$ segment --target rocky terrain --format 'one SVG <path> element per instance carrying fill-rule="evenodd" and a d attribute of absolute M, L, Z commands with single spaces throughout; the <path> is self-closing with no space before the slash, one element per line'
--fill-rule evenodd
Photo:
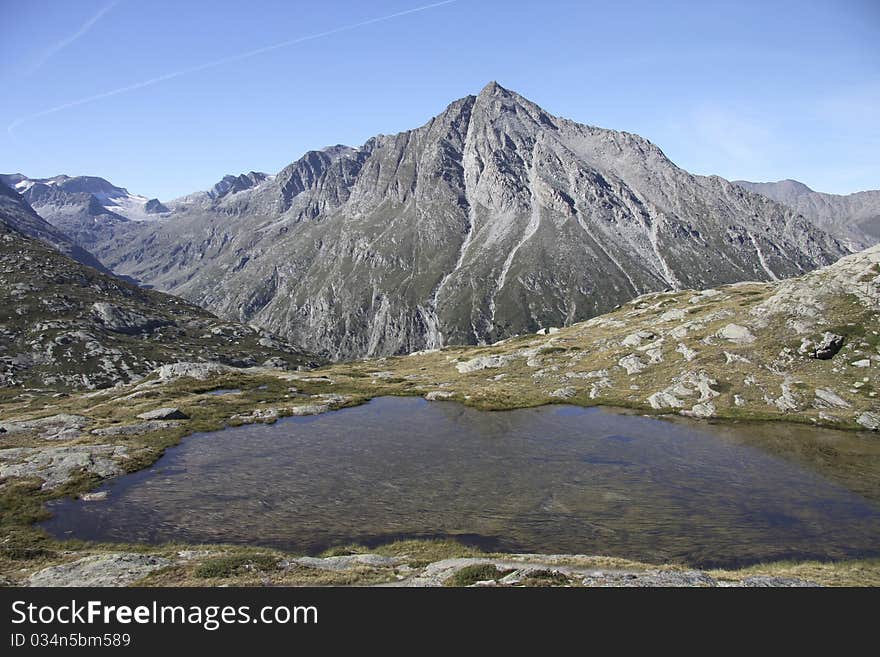
<path fill-rule="evenodd" d="M 670 567 L 652 567 L 636 563 L 578 555 L 548 555 L 530 554 L 488 555 L 447 558 L 423 565 L 407 551 L 406 543 L 389 546 L 383 555 L 369 552 L 325 557 L 301 557 L 265 554 L 229 556 L 228 549 L 181 550 L 167 556 L 138 553 L 113 552 L 94 554 L 38 570 L 21 583 L 27 586 L 119 586 L 160 583 L 169 572 L 186 577 L 195 585 L 215 584 L 223 580 L 246 581 L 262 584 L 346 584 L 401 587 L 524 587 L 528 586 L 605 587 L 813 587 L 823 585 L 800 577 L 732 571 L 699 571 Z M 767 566 L 765 572 L 775 572 Z"/>
<path fill-rule="evenodd" d="M 109 273 L 95 257 L 67 235 L 57 228 L 40 217 L 17 192 L 0 181 L 0 220 L 5 225 L 22 234 L 39 240 L 82 264 L 92 267 L 102 272 Z"/>
<path fill-rule="evenodd" d="M 569 327 L 552 327 L 480 348 L 453 347 L 406 356 L 337 365 L 319 371 L 344 391 L 348 377 L 367 379 L 382 389 L 395 388 L 433 400 L 453 399 L 490 409 L 558 402 L 613 405 L 706 418 L 788 419 L 836 426 L 877 430 L 880 426 L 877 373 L 880 362 L 880 248 L 876 246 L 806 275 L 782 281 L 739 283 L 701 291 L 685 290 L 646 294 L 612 312 Z M 400 381 L 395 387 L 387 384 L 389 377 Z"/>
<path fill-rule="evenodd" d="M 172 213 L 160 222 L 118 222 L 82 238 L 97 258 L 116 272 L 185 298 L 226 318 L 254 323 L 312 351 L 335 359 L 396 354 L 453 344 L 483 344 L 545 326 L 566 326 L 603 313 L 641 294 L 669 289 L 701 289 L 735 281 L 784 279 L 830 263 L 848 251 L 845 246 L 790 209 L 716 177 L 694 176 L 672 164 L 656 146 L 637 135 L 584 125 L 556 116 L 493 82 L 476 95 L 457 100 L 422 127 L 394 135 L 378 135 L 358 148 L 336 146 L 307 154 L 274 176 L 255 173 L 224 178 L 214 189 L 165 203 Z"/>
<path fill-rule="evenodd" d="M 635 564 L 607 557 L 482 554 L 464 546 L 411 542 L 371 551 L 359 548 L 318 558 L 226 546 L 72 546 L 51 539 L 30 524 L 45 517 L 44 502 L 68 494 L 99 501 L 101 494 L 88 492 L 102 480 L 145 467 L 186 434 L 245 423 L 272 422 L 281 417 L 328 412 L 381 395 L 420 395 L 438 404 L 451 400 L 489 410 L 553 403 L 623 406 L 645 413 L 740 421 L 783 420 L 865 431 L 862 447 L 854 453 L 827 439 L 791 441 L 780 424 L 760 447 L 804 464 L 869 500 L 880 500 L 880 445 L 869 432 L 880 429 L 877 372 L 880 362 L 880 250 L 877 246 L 805 275 L 783 281 L 739 283 L 701 290 L 680 290 L 643 295 L 608 314 L 564 328 L 547 327 L 491 345 L 447 347 L 404 356 L 369 359 L 300 372 L 263 367 L 235 368 L 215 363 L 171 363 L 158 368 L 139 381 L 83 394 L 58 395 L 49 390 L 10 389 L 0 402 L 0 522 L 5 538 L 0 553 L 0 575 L 10 584 L 336 584 L 422 586 L 662 586 L 880 584 L 880 563 L 876 560 L 827 563 L 767 564 L 742 571 L 693 571 L 681 565 Z M 46 254 L 71 262 L 30 239 L 21 255 Z M 235 389 L 236 395 L 210 395 L 217 388 Z M 95 273 L 92 280 L 112 280 Z"/>
<path fill-rule="evenodd" d="M 783 180 L 778 182 L 760 183 L 744 181 L 734 181 L 737 185 L 790 207 L 815 223 L 819 228 L 838 237 L 856 250 L 867 247 L 880 242 L 880 191 L 864 191 L 846 195 L 840 195 L 817 192 L 802 183 L 792 180 Z"/>
<path fill-rule="evenodd" d="M 840 234 L 849 223 L 809 216 L 719 178 L 694 176 L 676 167 L 651 143 L 637 136 L 562 120 L 493 82 L 477 95 L 460 99 L 420 129 L 372 139 L 360 148 L 337 146 L 310 153 L 274 176 L 255 172 L 225 178 L 212 188 L 162 205 L 95 178 L 4 176 L 53 222 L 44 221 L 14 189 L 0 187 L 0 585 L 357 584 L 409 586 L 775 586 L 880 583 L 880 563 L 768 564 L 741 571 L 696 571 L 674 564 L 641 564 L 591 555 L 489 555 L 458 544 L 407 541 L 369 551 L 356 545 L 317 557 L 226 546 L 76 545 L 52 539 L 32 524 L 46 517 L 45 502 L 67 495 L 100 502 L 99 482 L 149 466 L 167 448 L 191 433 L 332 411 L 382 395 L 411 395 L 496 410 L 553 403 L 618 406 L 636 412 L 705 420 L 801 422 L 863 432 L 870 440 L 855 454 L 831 442 L 791 444 L 779 430 L 773 452 L 800 461 L 872 502 L 880 500 L 880 419 L 880 245 L 846 256 L 862 239 L 849 231 L 840 242 L 812 222 Z M 189 299 L 136 286 L 109 273 L 84 244 L 116 272 Z M 364 358 L 325 366 L 294 342 L 332 359 Z"/>
<path fill-rule="evenodd" d="M 168 295 L 143 289 L 86 266 L 11 227 L 7 214 L 0 210 L 0 388 L 28 386 L 55 390 L 91 389 L 135 381 L 161 365 L 184 360 L 216 362 L 239 366 L 266 364 L 281 367 L 295 367 L 317 363 L 315 359 L 267 333 L 238 323 L 221 320 L 200 308 Z"/>

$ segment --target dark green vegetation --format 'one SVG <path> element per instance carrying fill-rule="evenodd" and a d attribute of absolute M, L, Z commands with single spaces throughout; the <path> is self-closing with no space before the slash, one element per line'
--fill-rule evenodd
<path fill-rule="evenodd" d="M 249 571 L 269 571 L 278 568 L 278 558 L 271 555 L 261 554 L 254 555 L 239 555 L 208 558 L 199 564 L 193 571 L 193 575 L 198 578 L 226 578 Z"/>
<path fill-rule="evenodd" d="M 453 576 L 446 581 L 446 585 L 452 587 L 464 587 L 469 586 L 481 581 L 491 581 L 500 579 L 506 575 L 510 574 L 513 570 L 499 570 L 494 564 L 473 564 L 456 571 Z"/>

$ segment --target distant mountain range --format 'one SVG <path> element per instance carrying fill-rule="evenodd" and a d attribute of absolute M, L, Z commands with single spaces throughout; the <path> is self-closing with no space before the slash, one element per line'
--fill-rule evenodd
<path fill-rule="evenodd" d="M 739 186 L 767 197 L 792 208 L 814 222 L 817 226 L 849 243 L 855 251 L 880 242 L 880 190 L 858 192 L 847 195 L 840 195 L 817 192 L 802 183 L 792 180 L 783 180 L 778 182 L 758 183 L 743 181 L 733 181 Z"/>
<path fill-rule="evenodd" d="M 37 239 L 75 260 L 105 273 L 110 273 L 95 257 L 58 228 L 46 221 L 36 213 L 23 197 L 0 181 L 0 219 L 4 224 L 23 235 Z"/>
<path fill-rule="evenodd" d="M 392 135 L 377 135 L 358 148 L 339 145 L 308 153 L 273 176 L 258 172 L 226 177 L 211 189 L 163 203 L 135 196 L 97 177 L 32 180 L 18 174 L 1 178 L 20 190 L 41 216 L 69 235 L 113 271 L 184 298 L 224 317 L 263 327 L 312 352 L 335 358 L 388 355 L 460 343 L 489 343 L 511 335 L 571 323 L 600 314 L 643 293 L 668 289 L 711 287 L 734 281 L 785 279 L 833 262 L 871 240 L 870 203 L 855 204 L 847 217 L 804 210 L 765 187 L 690 174 L 669 161 L 658 147 L 638 135 L 579 124 L 553 115 L 519 95 L 491 82 L 477 95 L 458 99 L 421 128 Z"/>
<path fill-rule="evenodd" d="M 103 271 L 98 263 L 62 242 L 20 207 L 26 205 L 18 194 L 0 182 L 0 387 L 15 386 L 62 389 L 107 387 L 136 380 L 160 366 L 185 361 L 213 362 L 240 367 L 265 365 L 288 368 L 313 365 L 321 361 L 259 329 L 223 320 L 184 300 L 152 290 L 145 290 Z"/>

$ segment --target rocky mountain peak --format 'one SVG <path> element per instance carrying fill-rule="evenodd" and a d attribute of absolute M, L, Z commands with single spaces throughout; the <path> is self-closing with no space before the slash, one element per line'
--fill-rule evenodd
<path fill-rule="evenodd" d="M 846 249 L 793 211 L 715 177 L 694 176 L 672 164 L 655 145 L 638 135 L 581 124 L 555 115 L 493 81 L 476 94 L 457 99 L 422 126 L 392 135 L 377 134 L 357 150 L 339 145 L 307 153 L 261 185 L 252 174 L 226 177 L 212 198 L 205 192 L 171 205 L 173 217 L 159 234 L 148 226 L 126 227 L 125 240 L 105 240 L 95 252 L 117 271 L 199 303 L 222 315 L 260 325 L 332 358 L 383 355 L 453 344 L 486 343 L 548 326 L 562 326 L 600 314 L 643 293 L 667 289 L 701 288 L 742 280 L 771 280 L 796 275 L 836 260 Z"/>
<path fill-rule="evenodd" d="M 74 176 L 61 175 L 39 182 L 44 182 L 70 193 L 90 193 L 100 200 L 112 199 L 131 196 L 127 189 L 112 184 L 104 178 L 93 176 Z"/>
<path fill-rule="evenodd" d="M 215 184 L 208 193 L 211 198 L 215 199 L 219 199 L 230 194 L 234 194 L 255 187 L 267 179 L 269 175 L 265 173 L 252 171 L 236 176 L 232 174 L 224 176 L 222 180 Z"/>

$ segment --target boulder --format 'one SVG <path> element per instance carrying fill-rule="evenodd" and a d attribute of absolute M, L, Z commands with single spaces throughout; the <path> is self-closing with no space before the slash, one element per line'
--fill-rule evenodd
<path fill-rule="evenodd" d="M 735 344 L 744 345 L 753 343 L 756 338 L 747 327 L 732 323 L 725 326 L 716 333 L 717 337 L 724 339 Z"/>
<path fill-rule="evenodd" d="M 660 391 L 652 394 L 646 399 L 652 408 L 660 410 L 666 408 L 680 408 L 684 406 L 684 403 L 674 395 L 666 391 Z"/>
<path fill-rule="evenodd" d="M 454 395 L 454 393 L 449 391 L 432 391 L 425 394 L 425 399 L 429 401 L 438 401 L 451 399 Z"/>
<path fill-rule="evenodd" d="M 332 571 L 344 571 L 359 568 L 392 568 L 400 564 L 401 560 L 395 557 L 391 557 L 374 554 L 354 554 L 352 555 L 343 555 L 323 558 L 315 557 L 302 557 L 294 559 L 292 563 L 304 567 Z"/>
<path fill-rule="evenodd" d="M 234 371 L 234 368 L 220 363 L 212 362 L 178 362 L 161 366 L 155 370 L 160 380 L 165 382 L 182 377 L 189 377 L 201 380 L 205 380 L 217 375 Z"/>
<path fill-rule="evenodd" d="M 880 414 L 865 411 L 855 420 L 858 424 L 870 430 L 875 431 L 880 430 Z"/>
<path fill-rule="evenodd" d="M 91 314 L 100 323 L 111 331 L 128 334 L 136 334 L 151 331 L 162 326 L 171 325 L 170 321 L 162 318 L 148 317 L 132 310 L 126 309 L 116 305 L 105 302 L 97 302 L 92 305 Z"/>
<path fill-rule="evenodd" d="M 850 406 L 850 404 L 833 391 L 829 389 L 817 388 L 819 389 L 815 389 L 815 399 L 813 406 L 817 408 L 846 408 Z"/>
<path fill-rule="evenodd" d="M 141 413 L 136 416 L 141 419 L 150 421 L 155 420 L 186 420 L 190 417 L 175 407 L 164 407 Z"/>
<path fill-rule="evenodd" d="M 569 399 L 575 396 L 577 391 L 574 387 L 567 386 L 567 387 L 560 388 L 551 392 L 549 396 L 560 399 Z"/>
<path fill-rule="evenodd" d="M 843 336 L 829 332 L 825 332 L 818 342 L 806 341 L 802 344 L 801 351 L 805 351 L 809 357 L 817 359 L 826 360 L 830 359 L 839 352 L 843 345 L 845 340 Z"/>
<path fill-rule="evenodd" d="M 639 330 L 624 337 L 620 344 L 625 347 L 637 347 L 644 341 L 653 339 L 657 336 L 652 332 L 647 330 Z"/>
<path fill-rule="evenodd" d="M 498 368 L 505 366 L 514 357 L 509 355 L 498 355 L 496 356 L 479 356 L 467 361 L 456 363 L 456 368 L 458 372 L 463 374 L 478 371 L 483 369 Z"/>
<path fill-rule="evenodd" d="M 815 582 L 789 577 L 758 575 L 746 577 L 734 586 L 751 587 L 819 587 L 820 585 Z"/>
<path fill-rule="evenodd" d="M 645 369 L 646 365 L 636 354 L 631 354 L 624 357 L 619 360 L 618 364 L 625 369 L 628 375 L 636 374 Z"/>
<path fill-rule="evenodd" d="M 716 412 L 716 406 L 711 402 L 706 402 L 704 403 L 699 403 L 693 406 L 689 412 L 690 415 L 700 418 L 706 418 L 713 417 Z"/>

